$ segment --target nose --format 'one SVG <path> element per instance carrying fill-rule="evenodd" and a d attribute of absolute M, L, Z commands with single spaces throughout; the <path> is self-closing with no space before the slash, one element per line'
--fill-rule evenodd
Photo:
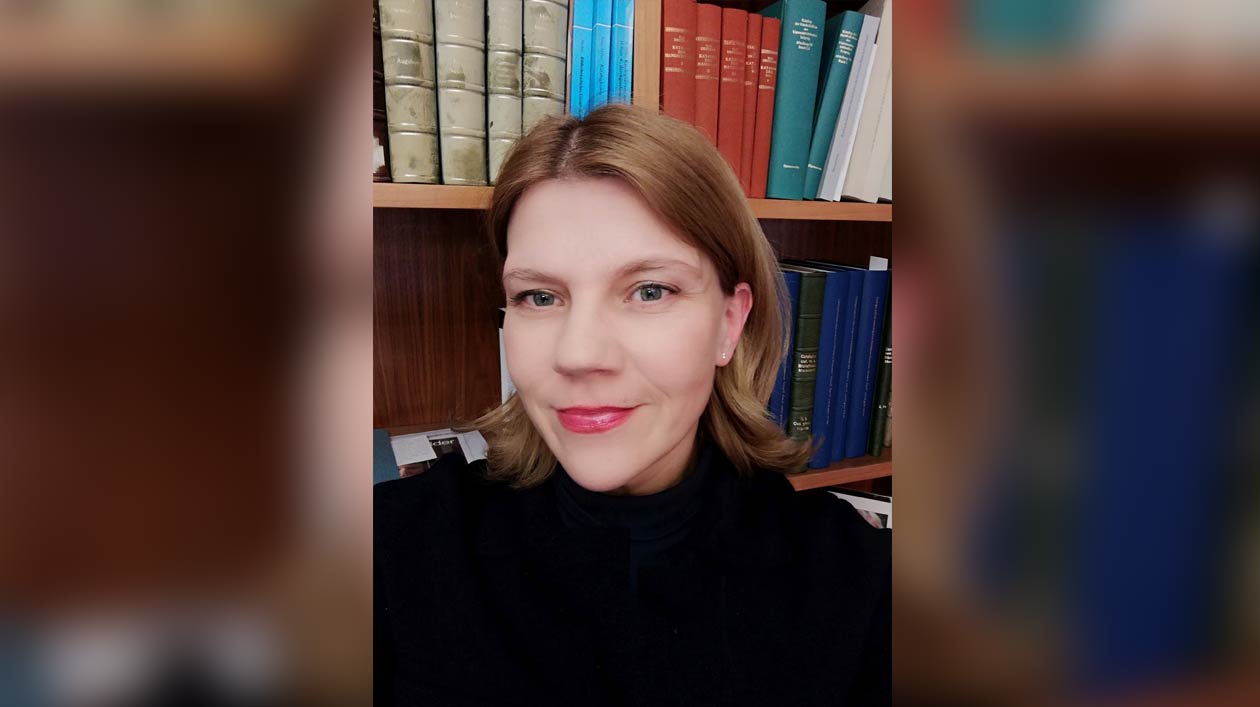
<path fill-rule="evenodd" d="M 577 376 L 602 372 L 614 372 L 619 365 L 619 356 L 614 327 L 610 318 L 603 313 L 595 302 L 589 301 L 585 303 L 575 303 L 569 308 L 555 344 L 554 367 L 557 372 L 566 376 Z"/>

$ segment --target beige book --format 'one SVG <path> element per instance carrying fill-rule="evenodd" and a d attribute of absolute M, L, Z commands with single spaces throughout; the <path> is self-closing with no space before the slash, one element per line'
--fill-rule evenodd
<path fill-rule="evenodd" d="M 454 185 L 487 185 L 486 77 L 485 0 L 434 0 L 435 40 L 438 116 L 442 183 Z"/>
<path fill-rule="evenodd" d="M 427 0 L 380 0 L 379 5 L 385 87 L 387 128 L 389 137 L 391 176 L 394 182 L 435 183 L 440 182 L 436 85 L 432 3 Z"/>
<path fill-rule="evenodd" d="M 886 166 L 883 181 L 880 190 L 879 197 L 880 201 L 892 202 L 892 171 L 891 148 L 891 141 L 889 141 L 889 153 L 886 158 Z"/>
<path fill-rule="evenodd" d="M 489 183 L 495 184 L 503 162 L 521 134 L 522 109 L 521 105 L 522 33 L 523 0 L 487 0 L 486 34 L 488 149 Z"/>
<path fill-rule="evenodd" d="M 526 134 L 543 119 L 549 116 L 564 116 L 566 108 L 567 62 L 569 35 L 569 0 L 524 0 L 522 131 Z"/>
<path fill-rule="evenodd" d="M 893 54 L 892 42 L 893 38 L 892 0 L 885 0 L 877 43 L 877 52 L 850 162 L 841 193 L 841 197 L 872 203 L 877 201 L 885 167 L 885 157 L 891 154 L 891 61 Z"/>

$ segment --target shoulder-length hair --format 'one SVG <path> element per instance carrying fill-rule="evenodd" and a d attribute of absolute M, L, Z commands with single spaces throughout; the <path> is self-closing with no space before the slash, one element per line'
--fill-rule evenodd
<path fill-rule="evenodd" d="M 714 264 L 723 293 L 731 295 L 737 282 L 749 283 L 754 302 L 730 363 L 716 369 L 713 389 L 700 423 L 700 435 L 716 443 L 742 475 L 758 468 L 788 472 L 802 467 L 810 454 L 809 443 L 790 439 L 769 417 L 767 406 L 788 341 L 786 289 L 772 247 L 748 205 L 737 178 L 718 151 L 693 127 L 654 110 L 612 103 L 596 109 L 581 120 L 569 115 L 546 119 L 518 141 L 500 170 L 486 219 L 486 229 L 501 271 L 507 255 L 507 230 L 515 206 L 530 187 L 548 180 L 616 177 L 636 190 L 682 241 L 698 249 Z M 487 476 L 524 489 L 544 482 L 553 471 L 557 460 L 533 425 L 516 394 L 462 428 L 477 428 L 487 440 Z"/>

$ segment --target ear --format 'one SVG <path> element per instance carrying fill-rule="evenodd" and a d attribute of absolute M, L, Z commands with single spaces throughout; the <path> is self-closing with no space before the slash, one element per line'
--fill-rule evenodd
<path fill-rule="evenodd" d="M 736 285 L 732 294 L 724 297 L 724 305 L 718 343 L 718 349 L 715 353 L 715 364 L 719 367 L 725 366 L 734 359 L 734 353 L 742 335 L 743 329 L 753 304 L 753 294 L 751 288 L 747 283 L 741 282 Z"/>

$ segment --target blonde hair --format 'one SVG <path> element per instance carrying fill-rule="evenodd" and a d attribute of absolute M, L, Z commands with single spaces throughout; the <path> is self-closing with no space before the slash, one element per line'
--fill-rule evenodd
<path fill-rule="evenodd" d="M 802 467 L 810 454 L 809 443 L 790 439 L 768 416 L 766 403 L 774 387 L 789 336 L 784 317 L 788 310 L 786 290 L 771 246 L 746 201 L 737 178 L 718 151 L 693 127 L 654 110 L 612 103 L 594 110 L 581 120 L 571 116 L 547 118 L 517 143 L 501 168 L 486 218 L 486 228 L 501 270 L 507 253 L 507 228 L 515 206 L 527 189 L 546 180 L 615 177 L 635 189 L 666 223 L 673 225 L 676 237 L 707 255 L 715 267 L 722 291 L 729 296 L 738 282 L 749 283 L 754 301 L 731 361 L 716 371 L 712 394 L 701 418 L 700 435 L 716 443 L 741 474 L 751 474 L 755 467 L 786 472 Z M 516 394 L 463 427 L 478 429 L 488 441 L 488 475 L 518 488 L 530 488 L 548 479 L 557 460 L 528 417 Z"/>

